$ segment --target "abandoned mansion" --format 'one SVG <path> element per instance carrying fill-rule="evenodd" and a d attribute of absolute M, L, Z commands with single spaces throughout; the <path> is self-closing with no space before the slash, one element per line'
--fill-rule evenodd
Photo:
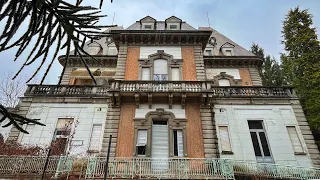
<path fill-rule="evenodd" d="M 112 135 L 110 151 L 110 157 L 162 159 L 178 158 L 176 159 L 205 158 L 229 159 L 239 161 L 308 167 L 320 167 L 320 155 L 299 101 L 292 87 L 263 87 L 260 72 L 263 61 L 252 53 L 210 27 L 195 28 L 179 18 L 172 16 L 162 21 L 146 16 L 125 29 L 121 26 L 109 28 L 110 34 L 98 40 L 91 40 L 86 43 L 84 49 L 99 61 L 96 61 L 83 54 L 97 83 L 95 84 L 75 51 L 72 51 L 68 62 L 65 55 L 59 57 L 60 64 L 66 68 L 60 85 L 44 85 L 30 84 L 16 109 L 16 113 L 34 119 L 38 119 L 47 126 L 40 126 L 31 124 L 23 126 L 30 134 L 23 134 L 13 127 L 7 130 L 6 141 L 14 141 L 24 144 L 43 145 L 59 139 L 62 153 L 68 153 L 74 156 L 106 156 L 109 144 L 109 136 Z M 163 170 L 169 168 L 169 164 L 163 163 L 158 167 Z"/>

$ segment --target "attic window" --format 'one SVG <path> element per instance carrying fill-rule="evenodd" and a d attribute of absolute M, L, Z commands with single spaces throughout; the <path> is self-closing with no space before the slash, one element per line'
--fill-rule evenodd
<path fill-rule="evenodd" d="M 170 24 L 169 29 L 173 30 L 177 29 L 177 25 L 171 25 Z"/>
<path fill-rule="evenodd" d="M 226 56 L 231 56 L 232 54 L 232 50 L 226 50 L 225 53 Z"/>
<path fill-rule="evenodd" d="M 151 30 L 152 28 L 152 26 L 150 25 L 144 25 L 144 29 Z"/>
<path fill-rule="evenodd" d="M 205 50 L 205 56 L 212 56 L 212 50 Z"/>

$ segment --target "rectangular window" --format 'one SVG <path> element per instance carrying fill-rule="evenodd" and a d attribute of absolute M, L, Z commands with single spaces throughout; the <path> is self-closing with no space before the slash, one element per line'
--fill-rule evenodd
<path fill-rule="evenodd" d="M 221 147 L 221 151 L 224 152 L 230 152 L 232 151 L 231 146 L 230 139 L 229 135 L 228 128 L 227 126 L 219 126 L 219 134 Z"/>
<path fill-rule="evenodd" d="M 141 80 L 150 80 L 150 68 L 148 67 L 143 67 L 141 70 Z"/>
<path fill-rule="evenodd" d="M 171 25 L 168 27 L 172 30 L 173 30 L 177 29 L 177 25 Z"/>
<path fill-rule="evenodd" d="M 137 140 L 136 149 L 137 147 L 136 152 L 136 153 L 139 157 L 139 155 L 141 156 L 145 156 L 146 154 L 147 137 L 147 130 L 138 130 Z"/>
<path fill-rule="evenodd" d="M 272 162 L 272 159 L 270 150 L 267 139 L 266 134 L 263 127 L 262 121 L 254 121 L 250 120 L 249 122 L 248 120 L 249 131 L 250 129 L 250 134 L 252 141 L 255 154 L 256 157 L 258 162 Z"/>
<path fill-rule="evenodd" d="M 70 133 L 72 126 L 73 120 L 75 119 L 71 118 L 59 118 L 56 126 L 55 136 L 68 136 Z"/>
<path fill-rule="evenodd" d="M 183 139 L 182 130 L 173 130 L 173 148 L 174 156 L 183 157 Z"/>
<path fill-rule="evenodd" d="M 171 68 L 172 72 L 171 77 L 172 75 L 171 80 L 174 81 L 179 81 L 180 79 L 180 71 L 178 67 L 173 67 L 175 68 Z"/>
<path fill-rule="evenodd" d="M 102 128 L 102 124 L 94 124 L 92 128 L 92 130 L 90 140 L 89 150 L 92 150 L 99 151 L 101 144 L 101 136 Z"/>
<path fill-rule="evenodd" d="M 287 126 L 287 130 L 289 135 L 292 146 L 295 153 L 304 153 L 300 139 L 297 133 L 296 128 L 295 126 Z"/>
<path fill-rule="evenodd" d="M 212 50 L 205 50 L 205 55 L 208 56 L 212 56 Z"/>
<path fill-rule="evenodd" d="M 35 124 L 27 124 L 26 128 L 25 130 L 30 133 L 28 134 L 23 134 L 22 141 L 21 139 L 21 144 L 27 144 L 31 143 L 32 138 L 32 134 L 35 128 Z"/>
<path fill-rule="evenodd" d="M 230 50 L 226 50 L 225 53 L 226 56 L 231 56 L 232 55 L 232 51 Z"/>
<path fill-rule="evenodd" d="M 152 26 L 150 25 L 144 25 L 144 29 L 151 30 L 152 28 Z"/>

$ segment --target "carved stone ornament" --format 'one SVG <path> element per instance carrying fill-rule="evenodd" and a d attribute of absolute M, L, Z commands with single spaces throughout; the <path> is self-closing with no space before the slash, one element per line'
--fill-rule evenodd
<path fill-rule="evenodd" d="M 157 113 L 159 119 L 163 119 L 164 111 L 165 110 L 161 108 L 157 108 L 159 109 L 156 109 Z"/>

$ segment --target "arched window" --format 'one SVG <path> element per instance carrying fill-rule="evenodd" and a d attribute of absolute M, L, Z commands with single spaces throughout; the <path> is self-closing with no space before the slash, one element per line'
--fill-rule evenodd
<path fill-rule="evenodd" d="M 227 79 L 221 79 L 217 81 L 219 82 L 219 86 L 230 86 L 230 81 Z"/>
<path fill-rule="evenodd" d="M 161 59 L 157 59 L 153 61 L 155 62 L 154 63 L 153 66 L 154 64 L 153 80 L 161 81 L 165 81 L 168 80 L 168 64 L 167 60 Z"/>

